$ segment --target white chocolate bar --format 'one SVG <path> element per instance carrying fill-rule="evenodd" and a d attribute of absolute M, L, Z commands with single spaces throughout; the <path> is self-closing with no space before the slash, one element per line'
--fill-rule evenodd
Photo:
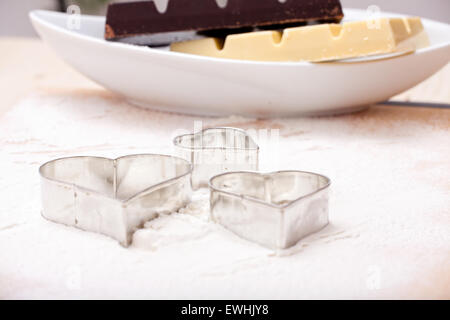
<path fill-rule="evenodd" d="M 262 31 L 229 35 L 225 40 L 214 38 L 209 38 L 176 43 L 171 44 L 171 51 L 220 58 L 261 61 L 306 61 L 317 62 L 360 57 L 372 55 L 411 51 L 428 46 L 429 41 L 420 18 L 381 18 L 373 20 L 348 22 L 341 24 L 322 24 L 318 25 L 288 28 L 283 31 Z"/>

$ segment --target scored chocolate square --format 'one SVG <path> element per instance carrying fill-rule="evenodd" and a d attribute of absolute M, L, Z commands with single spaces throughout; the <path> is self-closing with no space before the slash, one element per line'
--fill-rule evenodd
<path fill-rule="evenodd" d="M 339 0 L 169 0 L 121 2 L 109 4 L 106 20 L 105 39 L 110 40 L 160 33 L 187 31 L 202 31 L 245 28 L 246 27 L 275 26 L 313 21 L 334 22 L 339 22 L 343 16 L 342 8 Z"/>

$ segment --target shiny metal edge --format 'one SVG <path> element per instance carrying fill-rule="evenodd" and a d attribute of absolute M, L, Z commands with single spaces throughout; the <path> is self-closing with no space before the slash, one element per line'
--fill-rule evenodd
<path fill-rule="evenodd" d="M 173 182 L 183 177 L 192 173 L 193 169 L 193 165 L 188 161 L 182 158 L 174 156 L 161 154 L 135 154 L 127 155 L 116 158 L 111 158 L 96 156 L 76 156 L 62 157 L 51 160 L 46 162 L 40 166 L 38 170 L 41 178 L 51 182 L 55 182 L 66 186 L 75 187 L 80 190 L 87 191 L 106 198 L 123 203 L 126 203 L 138 197 L 143 194 L 148 192 L 152 189 L 155 189 L 168 183 Z M 47 177 L 42 172 L 44 167 L 48 165 L 57 161 L 68 159 L 85 158 L 92 158 L 116 161 L 120 159 L 128 158 L 138 156 L 157 156 L 175 159 L 180 160 L 184 162 L 189 165 L 189 171 L 183 174 L 178 176 L 161 182 L 153 185 L 124 200 L 114 198 L 92 189 L 84 187 L 71 183 Z"/>
<path fill-rule="evenodd" d="M 331 185 L 331 179 L 324 175 L 312 172 L 307 171 L 293 170 L 281 170 L 279 171 L 268 172 L 248 171 L 238 171 L 222 173 L 211 177 L 208 183 L 210 190 L 221 193 L 238 198 L 243 199 L 254 202 L 274 208 L 279 209 L 285 209 L 296 203 L 301 200 L 312 196 L 322 191 L 323 190 L 328 189 Z M 263 176 L 268 176 L 280 173 L 302 173 L 309 174 L 323 178 L 327 181 L 326 185 L 310 193 L 297 198 L 287 203 L 282 205 L 278 205 L 271 203 L 255 198 L 247 196 L 243 194 L 238 194 L 231 192 L 222 190 L 214 186 L 213 185 L 213 180 L 226 175 L 235 174 L 239 173 L 252 174 Z"/>
<path fill-rule="evenodd" d="M 207 128 L 197 132 L 176 136 L 172 141 L 175 146 L 183 149 L 190 150 L 210 150 L 214 149 L 221 150 L 254 150 L 259 151 L 260 147 L 253 139 L 245 130 L 239 128 L 229 127 L 210 127 L 212 128 Z M 194 136 L 199 134 L 203 134 L 208 131 L 216 130 L 220 129 L 236 131 L 241 133 L 248 137 L 250 140 L 256 147 L 252 148 L 246 148 L 224 147 L 199 147 L 193 146 L 195 147 L 190 147 L 184 146 L 179 144 L 178 140 L 184 137 L 189 136 Z"/>

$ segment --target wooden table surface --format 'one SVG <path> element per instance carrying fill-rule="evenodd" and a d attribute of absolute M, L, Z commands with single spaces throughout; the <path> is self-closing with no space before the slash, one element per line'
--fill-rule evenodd
<path fill-rule="evenodd" d="M 280 134 L 280 162 L 287 168 L 301 165 L 302 170 L 322 172 L 333 180 L 333 192 L 329 227 L 299 246 L 300 253 L 285 259 L 273 259 L 269 256 L 259 255 L 247 265 L 237 256 L 234 261 L 223 261 L 224 266 L 236 266 L 236 274 L 222 269 L 224 276 L 211 276 L 209 268 L 189 259 L 209 250 L 210 241 L 219 241 L 221 245 L 242 247 L 247 245 L 216 237 L 216 231 L 205 233 L 203 241 L 177 243 L 175 253 L 186 258 L 172 265 L 179 277 L 180 286 L 165 272 L 165 265 L 153 263 L 170 257 L 172 245 L 149 252 L 135 248 L 125 254 L 109 239 L 62 228 L 47 222 L 39 216 L 40 201 L 38 168 L 41 163 L 57 157 L 82 154 L 92 154 L 113 157 L 129 153 L 169 151 L 170 140 L 164 138 L 180 127 L 190 129 L 197 118 L 139 109 L 132 106 L 70 68 L 38 39 L 0 39 L 0 166 L 7 173 L 0 175 L 0 191 L 7 199 L 0 204 L 0 298 L 91 297 L 123 297 L 124 292 L 117 283 L 121 282 L 127 293 L 126 297 L 183 298 L 185 293 L 191 297 L 240 298 L 308 297 L 331 298 L 431 298 L 448 299 L 450 295 L 450 247 L 449 164 L 450 106 L 450 65 L 424 82 L 392 100 L 417 103 L 412 107 L 378 105 L 359 113 L 334 117 L 257 120 L 240 117 L 202 119 L 206 126 L 232 126 L 247 129 L 278 129 Z M 87 282 L 80 292 L 64 289 L 66 271 L 75 263 L 79 263 Z M 186 229 L 194 234 L 212 226 L 193 216 Z M 164 295 L 152 289 L 159 281 L 163 289 L 169 281 L 175 286 Z M 151 228 L 140 233 L 144 245 L 156 231 Z M 250 284 L 231 296 L 224 293 L 243 282 Z M 380 272 L 380 289 L 373 290 L 370 280 Z M 264 283 L 260 280 L 269 278 L 273 270 L 277 275 L 276 281 Z M 118 259 L 122 262 L 113 269 L 109 263 Z M 127 285 L 137 279 L 141 285 L 135 287 Z M 437 108 L 424 108 L 429 103 L 439 104 Z M 311 291 L 301 291 L 303 285 L 310 285 Z M 93 250 L 79 250 L 84 244 Z M 203 288 L 215 288 L 214 293 Z M 294 275 L 291 270 L 302 270 Z"/>

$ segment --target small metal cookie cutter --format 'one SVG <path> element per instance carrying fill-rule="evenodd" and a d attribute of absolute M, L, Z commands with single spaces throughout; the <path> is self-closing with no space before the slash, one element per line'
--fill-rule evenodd
<path fill-rule="evenodd" d="M 177 155 L 193 163 L 192 186 L 194 190 L 204 187 L 208 187 L 209 179 L 213 176 L 220 173 L 232 171 L 247 170 L 253 171 L 258 170 L 258 159 L 259 147 L 247 133 L 242 129 L 227 127 L 219 127 L 206 129 L 196 133 L 177 136 L 173 141 L 177 151 Z"/>
<path fill-rule="evenodd" d="M 190 181 L 192 166 L 188 161 L 176 157 L 154 154 L 143 154 L 139 155 L 130 155 L 114 159 L 98 157 L 73 157 L 57 159 L 43 164 L 39 169 L 41 177 L 41 186 L 43 209 L 42 214 L 47 220 L 110 236 L 120 242 L 123 246 L 127 246 L 131 243 L 133 233 L 147 221 L 152 219 L 163 213 L 171 213 L 188 204 L 191 198 L 192 191 Z"/>
<path fill-rule="evenodd" d="M 303 171 L 280 171 L 266 174 L 255 172 L 229 172 L 212 177 L 209 183 L 211 194 L 210 198 L 211 216 L 212 220 L 222 225 L 242 237 L 273 249 L 285 249 L 297 243 L 300 239 L 325 227 L 328 223 L 328 203 L 330 179 L 322 175 Z"/>

